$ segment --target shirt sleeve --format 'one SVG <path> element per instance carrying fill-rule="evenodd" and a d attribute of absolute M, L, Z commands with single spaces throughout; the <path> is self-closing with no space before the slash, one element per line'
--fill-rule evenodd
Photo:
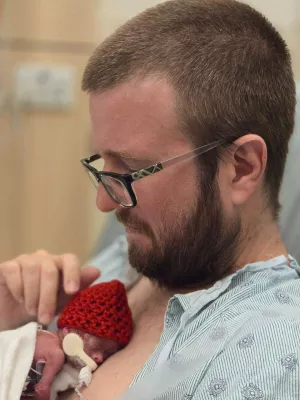
<path fill-rule="evenodd" d="M 216 399 L 245 400 L 285 400 L 300 399 L 300 371 L 299 367 L 300 347 L 300 312 L 297 307 L 295 318 L 282 316 L 261 317 L 261 321 L 250 321 L 232 337 L 219 355 L 210 363 L 205 374 L 200 381 L 191 399 L 196 400 Z"/>
<path fill-rule="evenodd" d="M 117 279 L 123 283 L 128 289 L 136 282 L 139 277 L 139 275 L 131 266 L 128 259 L 128 247 L 126 237 L 125 235 L 121 235 L 110 245 L 105 249 L 95 256 L 89 260 L 87 264 L 91 266 L 95 266 L 101 270 L 101 277 L 94 283 L 106 282 L 115 279 Z"/>

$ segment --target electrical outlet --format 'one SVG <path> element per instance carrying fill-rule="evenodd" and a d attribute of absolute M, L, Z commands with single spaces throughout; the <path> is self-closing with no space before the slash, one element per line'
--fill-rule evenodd
<path fill-rule="evenodd" d="M 15 98 L 18 105 L 28 108 L 35 109 L 65 109 L 70 107 L 74 102 L 75 76 L 73 67 L 63 66 L 59 66 L 32 64 L 25 64 L 18 67 L 15 74 Z"/>

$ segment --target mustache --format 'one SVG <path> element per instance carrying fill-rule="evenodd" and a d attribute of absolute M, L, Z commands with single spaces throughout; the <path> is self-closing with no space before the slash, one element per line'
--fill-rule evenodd
<path fill-rule="evenodd" d="M 129 229 L 138 233 L 142 233 L 145 234 L 150 237 L 153 238 L 154 236 L 153 232 L 151 228 L 146 222 L 139 219 L 134 216 L 130 210 L 122 209 L 124 210 L 117 210 L 115 214 L 118 221 L 123 224 L 123 225 Z"/>

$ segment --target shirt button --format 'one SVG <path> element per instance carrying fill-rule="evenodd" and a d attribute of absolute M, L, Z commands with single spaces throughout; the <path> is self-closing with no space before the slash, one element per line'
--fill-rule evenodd
<path fill-rule="evenodd" d="M 174 364 L 177 364 L 181 362 L 181 357 L 180 356 L 176 354 L 175 357 L 174 355 L 172 359 L 171 359 Z"/>
<path fill-rule="evenodd" d="M 171 323 L 171 319 L 168 317 L 166 317 L 165 322 L 167 327 L 170 327 Z"/>

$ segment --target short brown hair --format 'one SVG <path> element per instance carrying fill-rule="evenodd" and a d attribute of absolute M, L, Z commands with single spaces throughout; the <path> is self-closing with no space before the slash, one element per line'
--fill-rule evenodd
<path fill-rule="evenodd" d="M 259 134 L 265 141 L 268 149 L 268 159 L 265 177 L 266 188 L 274 216 L 278 213 L 279 207 L 278 199 L 288 148 L 288 143 L 294 127 L 295 101 L 295 84 L 292 71 L 290 55 L 285 42 L 276 30 L 264 16 L 246 4 L 231 0 L 175 0 L 165 2 L 147 10 L 126 23 L 100 45 L 93 54 L 84 72 L 82 87 L 84 91 L 94 92 L 107 90 L 133 78 L 151 75 L 163 75 L 173 86 L 177 94 L 177 104 L 179 119 L 195 144 L 222 139 L 231 141 L 248 132 Z M 215 164 L 214 173 L 218 170 Z"/>

